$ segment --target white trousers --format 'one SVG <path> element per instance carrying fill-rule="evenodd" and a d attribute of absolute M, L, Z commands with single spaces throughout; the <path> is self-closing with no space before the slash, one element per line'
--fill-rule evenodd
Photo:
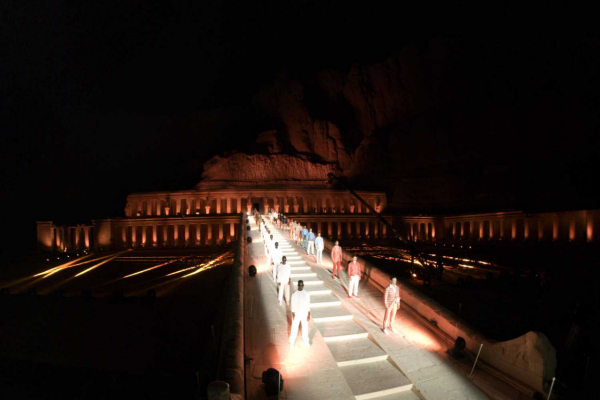
<path fill-rule="evenodd" d="M 322 257 L 323 249 L 317 249 L 316 252 L 316 262 L 320 264 L 322 263 Z"/>
<path fill-rule="evenodd" d="M 359 276 L 351 276 L 349 282 L 349 295 L 352 295 L 357 296 L 358 289 L 359 283 Z"/>
<path fill-rule="evenodd" d="M 309 344 L 309 339 L 308 334 L 309 330 L 307 318 L 307 315 L 301 315 L 296 314 L 294 319 L 292 323 L 290 338 L 290 344 L 295 344 L 298 333 L 300 322 L 302 325 L 302 333 L 303 339 L 306 344 Z"/>
<path fill-rule="evenodd" d="M 310 254 L 314 254 L 315 252 L 315 242 L 313 241 L 308 241 L 308 246 L 307 253 Z"/>
<path fill-rule="evenodd" d="M 283 301 L 284 293 L 285 291 L 285 295 L 286 303 L 290 303 L 290 285 L 286 283 L 279 285 L 278 301 L 281 302 Z"/>
<path fill-rule="evenodd" d="M 274 281 L 277 282 L 276 277 L 277 279 L 277 273 L 278 267 L 279 265 L 275 263 L 273 263 L 273 270 L 272 272 Z"/>

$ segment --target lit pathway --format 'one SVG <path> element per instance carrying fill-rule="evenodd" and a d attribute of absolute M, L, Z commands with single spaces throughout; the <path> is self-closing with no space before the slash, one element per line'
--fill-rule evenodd
<path fill-rule="evenodd" d="M 435 352 L 426 350 L 428 345 L 437 344 L 414 319 L 399 310 L 396 325 L 400 333 L 385 335 L 380 329 L 384 311 L 382 293 L 370 284 L 361 283 L 359 290 L 360 299 L 347 299 L 347 275 L 343 272 L 342 283 L 332 279 L 330 270 L 315 264 L 314 259 L 289 239 L 288 231 L 280 231 L 269 224 L 271 231 L 292 267 L 293 292 L 298 280 L 302 279 L 311 295 L 311 349 L 305 349 L 299 334 L 295 349 L 290 350 L 288 341 L 291 318 L 288 307 L 278 305 L 271 269 L 266 266 L 263 243 L 254 219 L 250 217 L 252 243 L 249 247 L 248 261 L 258 268 L 257 278 L 246 278 L 245 315 L 246 355 L 253 359 L 246 373 L 247 397 L 253 399 L 266 398 L 261 380 L 262 372 L 268 368 L 274 368 L 280 371 L 285 381 L 281 397 L 289 399 L 365 399 L 369 398 L 392 399 L 487 399 L 484 394 Z M 324 253 L 324 264 L 331 266 L 329 255 Z"/>

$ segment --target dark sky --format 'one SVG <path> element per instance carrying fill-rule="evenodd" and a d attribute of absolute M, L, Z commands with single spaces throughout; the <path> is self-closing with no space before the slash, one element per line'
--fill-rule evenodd
<path fill-rule="evenodd" d="M 251 95 L 281 68 L 300 75 L 326 67 L 346 68 L 355 62 L 373 62 L 398 53 L 405 44 L 422 41 L 446 31 L 423 22 L 430 18 L 405 8 L 400 12 L 379 5 L 351 7 L 349 3 L 314 1 L 263 1 L 259 2 L 207 1 L 163 2 L 135 0 L 116 3 L 110 7 L 106 2 L 36 2 L 6 1 L 1 4 L 0 86 L 2 91 L 3 134 L 1 150 L 3 226 L 9 226 L 12 238 L 4 245 L 34 244 L 36 219 L 73 223 L 122 214 L 126 194 L 137 191 L 190 189 L 199 181 L 203 162 L 215 154 L 254 142 L 256 133 L 244 125 L 243 117 Z M 516 32 L 494 32 L 493 35 L 518 37 Z"/>
<path fill-rule="evenodd" d="M 121 2 L 112 7 L 104 2 L 2 2 L 2 44 L 1 78 L 3 122 L 7 124 L 1 146 L 2 187 L 3 225 L 11 225 L 12 239 L 4 244 L 33 243 L 36 219 L 72 223 L 121 214 L 126 194 L 135 191 L 191 188 L 199 180 L 203 162 L 215 154 L 253 142 L 256 132 L 246 132 L 239 120 L 253 93 L 279 69 L 303 72 L 325 67 L 347 66 L 354 62 L 376 60 L 399 51 L 403 44 L 417 36 L 400 17 L 388 25 L 362 18 L 363 7 L 353 10 L 324 2 L 294 1 L 243 2 L 217 1 L 160 2 L 141 0 Z M 217 128 L 225 118 L 229 136 L 220 135 Z"/>

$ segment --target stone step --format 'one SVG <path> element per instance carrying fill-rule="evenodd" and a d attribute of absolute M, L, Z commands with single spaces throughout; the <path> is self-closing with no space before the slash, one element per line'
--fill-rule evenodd
<path fill-rule="evenodd" d="M 293 272 L 292 271 L 291 277 L 294 278 L 301 278 L 312 277 L 316 277 L 317 275 L 316 273 L 312 272 L 307 272 L 299 271 L 295 273 Z"/>
<path fill-rule="evenodd" d="M 289 261 L 288 264 L 305 264 L 305 261 L 301 260 L 297 260 L 293 261 Z"/>
<path fill-rule="evenodd" d="M 314 295 L 325 294 L 330 294 L 332 290 L 328 288 L 323 285 L 311 285 L 304 289 L 308 291 L 311 293 L 311 297 L 314 293 Z"/>
<path fill-rule="evenodd" d="M 421 400 L 421 399 L 412 389 L 402 392 L 393 394 L 385 395 L 381 397 L 377 397 L 378 400 Z"/>
<path fill-rule="evenodd" d="M 328 343 L 328 347 L 337 363 L 339 367 L 352 365 L 365 364 L 376 362 L 388 360 L 388 354 L 368 337 L 354 340 L 334 342 Z"/>
<path fill-rule="evenodd" d="M 316 324 L 323 337 L 326 342 L 350 340 L 362 338 L 367 338 L 368 334 L 362 327 L 352 320 L 339 320 L 341 321 L 336 321 L 317 323 Z"/>
<path fill-rule="evenodd" d="M 311 267 L 307 266 L 299 266 L 297 267 L 291 267 L 291 269 L 292 273 L 296 272 L 298 273 L 305 272 L 309 272 L 311 271 Z"/>
<path fill-rule="evenodd" d="M 339 300 L 334 296 L 330 294 L 320 295 L 316 295 L 315 293 L 315 296 L 311 296 L 311 309 L 316 308 L 321 308 L 332 307 L 341 306 L 341 301 Z M 316 296 L 331 296 L 334 298 L 327 300 L 325 300 L 313 301 L 313 297 L 315 297 Z"/>
<path fill-rule="evenodd" d="M 301 260 L 302 258 L 301 256 L 289 255 L 284 254 L 283 256 L 286 256 L 286 258 L 288 262 L 290 261 L 297 260 Z"/>
<path fill-rule="evenodd" d="M 340 307 L 318 307 L 311 310 L 311 317 L 315 323 L 320 322 L 326 322 L 346 320 L 352 320 L 354 316 L 345 309 L 346 308 Z M 317 291 L 309 290 L 312 299 L 313 295 L 327 294 L 331 293 L 331 290 L 326 290 L 324 289 L 321 294 L 321 291 Z"/>
<path fill-rule="evenodd" d="M 372 399 L 412 390 L 412 384 L 408 378 L 390 362 L 388 360 L 365 364 L 351 365 L 340 368 L 343 375 L 346 381 L 350 387 L 356 399 Z"/>

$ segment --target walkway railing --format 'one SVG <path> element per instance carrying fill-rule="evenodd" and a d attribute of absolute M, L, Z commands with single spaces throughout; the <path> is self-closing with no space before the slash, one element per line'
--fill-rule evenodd
<path fill-rule="evenodd" d="M 225 309 L 217 376 L 219 380 L 228 382 L 230 391 L 231 399 L 245 399 L 244 327 L 244 280 L 246 245 L 246 215 L 242 212 L 238 229 L 238 239 L 235 246 L 235 257 L 228 283 Z"/>

